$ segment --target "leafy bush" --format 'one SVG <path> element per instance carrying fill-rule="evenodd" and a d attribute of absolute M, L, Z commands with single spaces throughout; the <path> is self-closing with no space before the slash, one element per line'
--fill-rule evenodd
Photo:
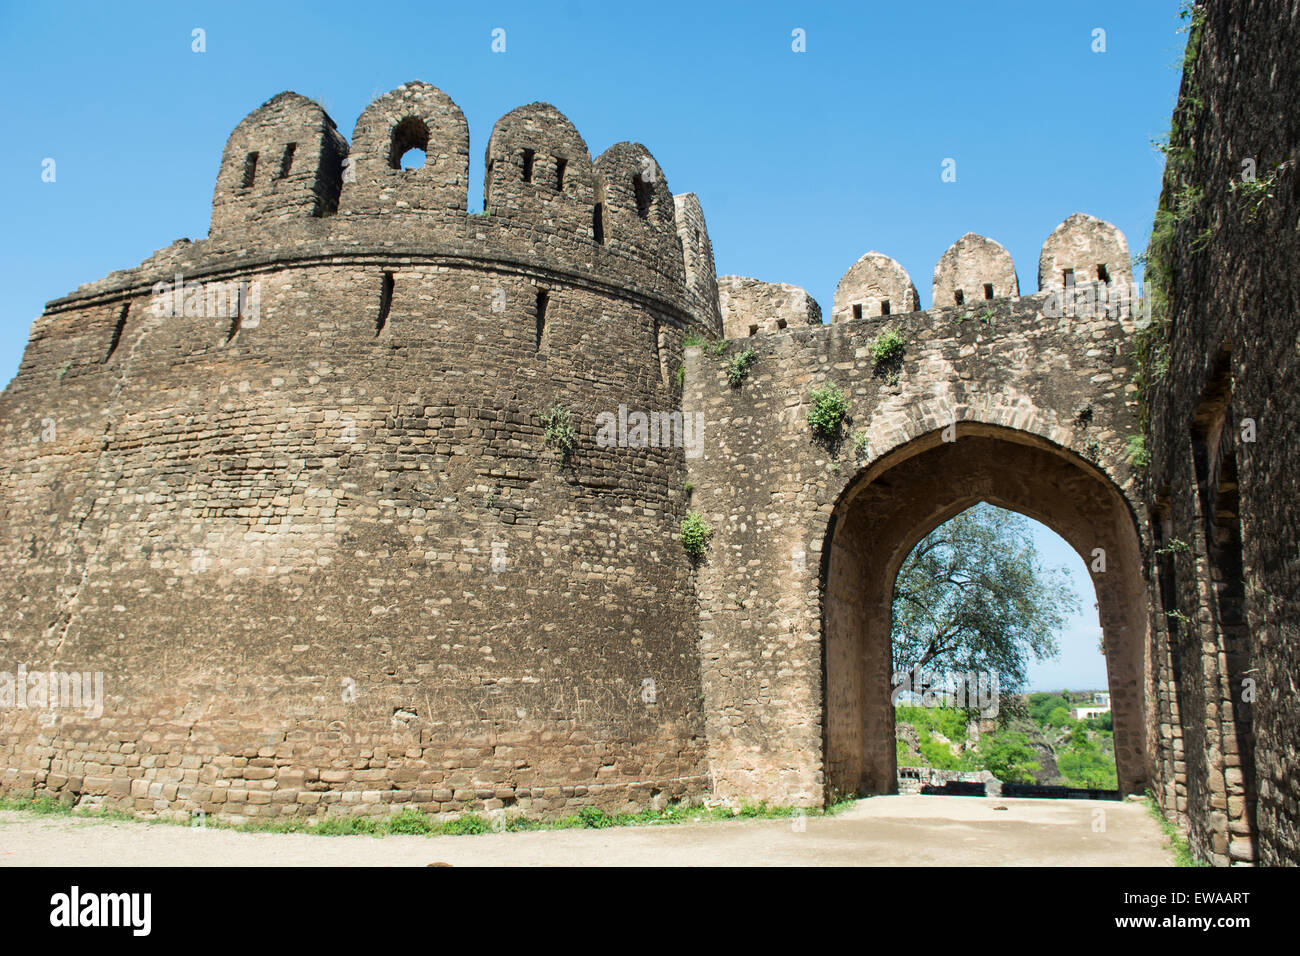
<path fill-rule="evenodd" d="M 934 739 L 929 732 L 918 729 L 918 749 L 923 759 L 924 765 L 945 770 L 973 770 L 972 757 L 966 752 L 954 755 L 949 744 Z"/>
<path fill-rule="evenodd" d="M 1113 732 L 1113 714 L 1109 711 L 1090 718 L 1085 722 L 1090 730 L 1098 731 Z"/>
<path fill-rule="evenodd" d="M 445 835 L 462 835 L 479 834 L 490 832 L 491 824 L 487 819 L 477 813 L 467 812 L 453 820 L 448 821 L 441 826 L 441 833 Z"/>
<path fill-rule="evenodd" d="M 424 813 L 409 807 L 389 818 L 387 825 L 387 832 L 395 834 L 425 834 L 430 833 L 438 829 L 437 824 Z"/>
<path fill-rule="evenodd" d="M 1098 744 L 1088 738 L 1087 732 L 1080 735 L 1072 734 L 1069 743 L 1057 755 L 1058 770 L 1069 785 L 1106 789 L 1117 789 L 1117 776 L 1113 755 L 1104 754 Z"/>
<path fill-rule="evenodd" d="M 682 522 L 681 527 L 681 537 L 682 545 L 687 554 L 694 559 L 700 558 L 707 549 L 709 540 L 715 531 L 706 523 L 698 512 L 690 511 Z"/>
<path fill-rule="evenodd" d="M 1146 446 L 1145 435 L 1141 434 L 1131 434 L 1126 441 L 1126 457 L 1135 468 L 1144 469 L 1150 465 L 1150 453 Z"/>
<path fill-rule="evenodd" d="M 726 363 L 726 371 L 729 383 L 733 388 L 739 386 L 747 376 L 751 365 L 755 362 L 758 356 L 756 350 L 750 348 L 731 357 Z"/>
<path fill-rule="evenodd" d="M 812 405 L 808 415 L 808 422 L 817 436 L 827 440 L 832 440 L 837 437 L 842 424 L 847 415 L 848 408 L 846 395 L 832 382 L 813 389 L 810 396 Z"/>
<path fill-rule="evenodd" d="M 891 328 L 884 331 L 873 340 L 870 347 L 874 367 L 879 368 L 886 365 L 895 364 L 901 359 L 905 348 L 905 338 L 897 328 Z"/>
<path fill-rule="evenodd" d="M 1033 772 L 1041 769 L 1037 752 L 1030 744 L 1026 734 L 1013 731 L 1004 731 L 999 733 L 987 735 L 981 742 L 979 759 L 982 767 L 1003 782 L 1015 782 L 1032 783 L 1034 779 Z"/>
<path fill-rule="evenodd" d="M 577 440 L 576 429 L 572 426 L 569 410 L 556 402 L 549 411 L 539 413 L 539 417 L 544 429 L 544 439 L 547 444 L 559 449 L 563 455 L 567 455 L 576 446 Z"/>
<path fill-rule="evenodd" d="M 1029 716 L 1036 724 L 1043 725 L 1047 723 L 1049 714 L 1058 707 L 1070 708 L 1068 700 L 1063 696 L 1047 693 L 1039 692 L 1029 695 Z"/>
<path fill-rule="evenodd" d="M 1069 725 L 1071 721 L 1070 713 L 1068 708 L 1063 706 L 1056 707 L 1047 715 L 1046 722 L 1049 726 L 1056 727 L 1065 727 Z"/>
<path fill-rule="evenodd" d="M 859 430 L 854 436 L 853 440 L 855 452 L 858 458 L 863 459 L 869 457 L 869 444 L 867 434 L 865 430 Z"/>
<path fill-rule="evenodd" d="M 939 733 L 950 740 L 959 741 L 966 737 L 967 717 L 963 710 L 950 707 L 928 707 L 900 704 L 895 707 L 895 722 L 912 724 L 919 732 Z"/>
<path fill-rule="evenodd" d="M 616 821 L 607 814 L 603 809 L 593 806 L 585 806 L 579 810 L 578 816 L 583 826 L 587 828 L 606 828 L 616 825 Z"/>

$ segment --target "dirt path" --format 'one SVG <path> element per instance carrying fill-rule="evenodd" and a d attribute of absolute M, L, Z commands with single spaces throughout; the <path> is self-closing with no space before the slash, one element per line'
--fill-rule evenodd
<path fill-rule="evenodd" d="M 725 865 L 1010 865 L 1172 866 L 1163 835 L 1142 804 L 1067 800 L 995 799 L 906 795 L 870 798 L 832 818 L 808 818 L 802 833 L 788 820 L 756 820 L 667 826 L 509 833 L 454 837 L 389 836 L 382 838 L 247 833 L 159 824 L 106 822 L 72 817 L 40 817 L 18 812 L 0 812 L 0 866 L 162 865 L 167 866 L 286 865 L 424 866 L 438 861 L 458 865 L 609 865 L 696 866 Z"/>

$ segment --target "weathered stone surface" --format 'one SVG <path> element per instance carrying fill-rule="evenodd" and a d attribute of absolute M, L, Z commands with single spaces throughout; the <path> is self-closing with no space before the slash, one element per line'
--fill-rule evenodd
<path fill-rule="evenodd" d="M 252 224 L 265 225 L 297 219 L 332 215 L 337 209 L 348 146 L 332 120 L 318 104 L 293 92 L 282 92 L 248 115 L 233 131 L 224 150 L 214 194 L 211 230 L 216 235 L 228 230 L 241 230 Z"/>
<path fill-rule="evenodd" d="M 1039 291 L 1058 292 L 1070 287 L 1099 282 L 1108 283 L 1117 282 L 1125 286 L 1132 284 L 1131 258 L 1125 237 L 1116 227 L 1095 217 L 1081 213 L 1074 213 L 1063 222 L 1046 239 L 1041 250 L 1038 272 Z"/>
<path fill-rule="evenodd" d="M 1295 705 L 1295 676 L 1300 670 L 1300 393 L 1300 243 L 1296 240 L 1300 214 L 1300 114 L 1294 106 L 1300 94 L 1300 7 L 1279 1 L 1245 5 L 1207 4 L 1194 17 L 1162 203 L 1177 212 L 1166 263 L 1169 326 L 1154 329 L 1152 346 L 1166 356 L 1168 371 L 1154 380 L 1150 400 L 1150 473 L 1144 505 L 1159 549 L 1148 555 L 1147 572 L 1152 584 L 1153 657 L 1157 667 L 1177 677 L 1157 697 L 1160 719 L 1172 723 L 1187 760 L 1179 763 L 1163 750 L 1154 764 L 1162 806 L 1187 830 L 1193 851 L 1218 861 L 1300 864 L 1300 712 Z"/>
<path fill-rule="evenodd" d="M 819 305 L 803 288 L 785 283 L 770 283 L 742 276 L 722 276 L 717 279 L 718 296 L 722 313 L 722 330 L 726 338 L 738 338 L 761 333 L 778 332 L 787 328 L 822 324 L 822 313 Z"/>
<path fill-rule="evenodd" d="M 841 278 L 836 289 L 831 318 L 833 323 L 882 315 L 913 312 L 919 309 L 919 295 L 909 276 L 899 263 L 882 253 L 872 251 L 864 254 Z"/>
<path fill-rule="evenodd" d="M 1184 89 L 1173 193 L 1185 204 L 1170 256 L 1168 371 L 1149 392 L 1149 475 L 1134 467 L 1124 445 L 1142 426 L 1132 350 L 1147 321 L 1135 308 L 1125 237 L 1094 217 L 1072 215 L 1043 243 L 1038 292 L 1020 298 L 1010 257 L 990 240 L 965 235 L 935 267 L 936 309 L 920 312 L 913 283 L 893 259 L 869 252 L 839 282 L 830 325 L 800 288 L 716 275 L 699 200 L 674 194 L 646 147 L 620 142 L 593 161 L 575 128 L 550 104 L 529 104 L 502 117 L 487 142 L 484 215 L 467 213 L 468 127 L 447 94 L 417 81 L 378 98 L 360 116 L 350 149 L 319 105 L 290 93 L 268 100 L 230 135 L 218 175 L 209 238 L 179 242 L 47 305 L 0 405 L 0 593 L 7 655 L 29 669 L 103 673 L 105 710 L 11 708 L 0 711 L 0 790 L 167 817 L 200 811 L 233 819 L 505 808 L 555 815 L 592 802 L 613 809 L 705 797 L 818 805 L 837 793 L 881 792 L 896 785 L 888 611 L 897 568 L 920 536 L 978 500 L 1018 510 L 1057 529 L 1089 563 L 1105 638 L 1121 788 L 1152 791 L 1210 862 L 1300 863 L 1299 722 L 1289 689 L 1299 668 L 1300 412 L 1300 244 L 1296 244 L 1300 12 L 1275 1 L 1203 14 L 1195 89 Z M 627 410 L 703 416 L 701 442 L 598 440 L 598 416 Z M 806 420 L 812 387 L 834 381 L 851 408 L 838 435 L 813 437 Z M 692 566 L 676 539 L 688 507 L 715 527 L 707 556 Z M 571 413 L 573 448 L 562 453 L 541 415 L 558 403 Z M 903 351 L 883 365 L 872 352 L 886 329 L 902 335 Z M 756 356 L 738 383 L 724 363 L 741 346 Z M 1267 187 L 1235 188 L 1246 158 Z M 685 348 L 687 333 L 745 341 Z M 421 169 L 399 168 L 410 148 L 427 152 Z"/>
<path fill-rule="evenodd" d="M 949 247 L 936 265 L 933 276 L 932 303 L 935 308 L 966 304 L 977 305 L 978 301 L 1019 295 L 1019 284 L 1013 261 L 1008 251 L 996 241 L 968 232 Z"/>
<path fill-rule="evenodd" d="M 706 727 L 715 792 L 719 797 L 817 804 L 834 793 L 889 792 L 896 784 L 888 601 L 898 567 L 915 542 L 936 525 L 981 499 L 1023 512 L 1059 530 L 1084 556 L 1103 549 L 1107 571 L 1093 573 L 1108 651 L 1120 778 L 1125 790 L 1141 792 L 1148 777 L 1144 658 L 1147 621 L 1140 530 L 1133 518 L 1135 476 L 1124 455 L 1124 438 L 1135 426 L 1124 314 L 1048 315 L 1052 296 L 994 299 L 982 313 L 948 309 L 795 329 L 744 341 L 759 354 L 741 388 L 730 386 L 722 357 L 687 348 L 684 408 L 717 426 L 701 457 L 687 461 L 695 504 L 716 533 L 697 574 Z M 850 420 L 833 443 L 815 439 L 807 423 L 811 389 L 832 381 L 848 395 Z M 876 368 L 870 346 L 886 327 L 900 331 L 906 346 L 894 378 Z"/>
<path fill-rule="evenodd" d="M 350 153 L 320 106 L 288 93 L 268 102 L 232 133 L 218 178 L 210 238 L 176 245 L 51 304 L 36 324 L 19 373 L 0 398 L 0 554 L 7 657 L 33 668 L 104 673 L 104 712 L 0 710 L 0 787 L 56 789 L 153 814 L 161 807 L 263 817 L 291 811 L 381 813 L 422 793 L 428 809 L 515 802 L 543 780 L 611 809 L 707 792 L 691 567 L 673 540 L 685 510 L 681 446 L 606 447 L 594 441 L 598 413 L 680 408 L 675 377 L 685 331 L 720 332 L 711 255 L 699 202 L 684 200 L 694 253 L 689 285 L 668 182 L 644 146 L 620 143 L 593 164 L 579 136 L 554 108 L 538 103 L 503 116 L 489 141 L 488 216 L 466 212 L 467 126 L 450 97 L 414 82 L 379 98 L 361 114 Z M 569 409 L 578 443 L 567 457 L 547 443 L 539 414 L 557 401 Z M 155 283 L 194 288 L 173 315 Z M 422 169 L 397 168 L 408 146 L 427 151 Z M 259 151 L 250 187 L 240 180 L 246 152 Z M 179 788 L 188 773 L 219 792 Z M 286 142 L 298 144 L 278 178 Z"/>

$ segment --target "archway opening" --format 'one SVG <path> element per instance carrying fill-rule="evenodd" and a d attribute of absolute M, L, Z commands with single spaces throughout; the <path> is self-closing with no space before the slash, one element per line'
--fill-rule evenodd
<path fill-rule="evenodd" d="M 823 764 L 826 795 L 897 793 L 897 755 L 894 718 L 894 666 L 891 643 L 893 595 L 898 572 L 909 553 L 932 530 L 980 502 L 1018 513 L 1046 526 L 1066 540 L 1087 566 L 1096 596 L 1106 660 L 1119 790 L 1141 793 L 1148 782 L 1145 661 L 1148 618 L 1138 530 L 1132 511 L 1116 485 L 1093 464 L 1032 434 L 996 426 L 964 423 L 924 435 L 878 460 L 850 483 L 834 509 L 823 551 Z"/>
<path fill-rule="evenodd" d="M 1003 795 L 1112 797 L 1117 789 L 1109 688 L 1095 596 L 1087 566 L 1067 542 L 1046 526 L 1023 515 L 980 502 L 936 527 L 916 544 L 901 566 L 893 592 L 891 649 L 894 672 L 894 716 L 900 792 L 981 794 L 995 777 Z"/>
<path fill-rule="evenodd" d="M 424 168 L 430 137 L 430 131 L 425 121 L 417 117 L 407 117 L 397 124 L 392 131 L 389 154 L 389 164 L 392 169 L 409 170 Z"/>

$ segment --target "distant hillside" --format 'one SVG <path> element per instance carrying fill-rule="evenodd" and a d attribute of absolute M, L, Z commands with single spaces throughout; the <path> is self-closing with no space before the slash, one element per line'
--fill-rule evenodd
<path fill-rule="evenodd" d="M 1003 781 L 1110 789 L 1117 788 L 1111 713 L 1074 721 L 1070 709 L 1091 702 L 1092 693 L 1062 691 L 1004 698 L 997 720 L 969 721 L 966 711 L 954 708 L 898 705 L 895 710 L 898 765 L 955 770 L 988 770 Z"/>

